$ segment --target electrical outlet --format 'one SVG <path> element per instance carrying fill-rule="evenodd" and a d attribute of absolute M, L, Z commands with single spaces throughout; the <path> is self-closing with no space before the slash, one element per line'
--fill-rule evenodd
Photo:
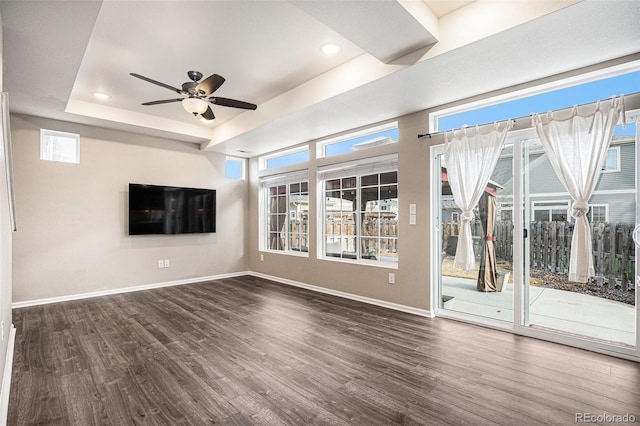
<path fill-rule="evenodd" d="M 169 268 L 170 266 L 170 261 L 169 259 L 165 259 L 164 262 L 164 268 Z"/>
<path fill-rule="evenodd" d="M 158 260 L 158 268 L 164 268 L 164 261 L 162 260 Z"/>
<path fill-rule="evenodd" d="M 263 262 L 264 262 L 264 254 L 260 254 L 260 261 Z"/>
<path fill-rule="evenodd" d="M 389 273 L 389 277 L 388 282 L 390 284 L 395 284 L 395 273 Z"/>

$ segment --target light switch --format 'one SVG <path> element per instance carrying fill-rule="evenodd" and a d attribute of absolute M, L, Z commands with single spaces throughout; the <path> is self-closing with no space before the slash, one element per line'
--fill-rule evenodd
<path fill-rule="evenodd" d="M 409 214 L 412 215 L 416 215 L 417 213 L 417 211 L 416 204 L 410 204 L 409 207 Z"/>
<path fill-rule="evenodd" d="M 410 214 L 409 217 L 409 225 L 416 225 L 416 214 Z"/>

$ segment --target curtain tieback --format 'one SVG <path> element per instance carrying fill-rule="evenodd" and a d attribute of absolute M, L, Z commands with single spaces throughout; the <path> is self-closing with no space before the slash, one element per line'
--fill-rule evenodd
<path fill-rule="evenodd" d="M 474 213 L 471 211 L 464 211 L 460 216 L 461 221 L 464 222 L 471 222 L 474 218 Z"/>
<path fill-rule="evenodd" d="M 496 241 L 496 237 L 494 236 L 486 236 L 485 239 L 485 241 Z"/>
<path fill-rule="evenodd" d="M 589 205 L 585 202 L 582 201 L 578 201 L 573 204 L 571 215 L 572 217 L 577 219 L 578 218 L 584 216 L 588 213 L 589 209 Z"/>

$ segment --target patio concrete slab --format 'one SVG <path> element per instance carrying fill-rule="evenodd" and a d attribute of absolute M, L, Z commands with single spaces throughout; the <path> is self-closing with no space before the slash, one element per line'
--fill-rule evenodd
<path fill-rule="evenodd" d="M 532 327 L 547 328 L 594 339 L 631 345 L 635 344 L 636 307 L 623 303 L 588 295 L 560 290 L 530 286 L 530 322 Z M 454 297 L 447 305 L 448 309 L 505 321 L 513 322 L 513 284 L 507 284 L 502 292 L 493 293 L 477 292 L 476 287 L 476 280 L 442 276 L 443 295 Z"/>

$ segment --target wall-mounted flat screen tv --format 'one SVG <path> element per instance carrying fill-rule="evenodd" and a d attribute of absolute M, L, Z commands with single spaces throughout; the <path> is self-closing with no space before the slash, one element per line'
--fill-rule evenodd
<path fill-rule="evenodd" d="M 203 233 L 214 233 L 216 229 L 216 191 L 211 189 L 190 188 L 152 185 L 129 183 L 129 235 L 168 234 Z"/>

